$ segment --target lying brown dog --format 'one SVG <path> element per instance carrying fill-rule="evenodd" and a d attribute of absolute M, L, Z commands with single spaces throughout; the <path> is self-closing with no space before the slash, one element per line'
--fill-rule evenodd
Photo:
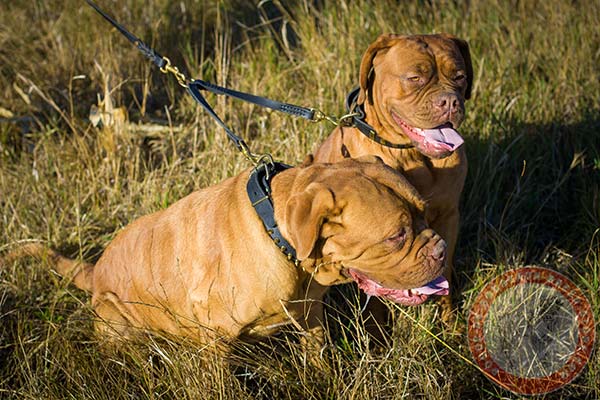
<path fill-rule="evenodd" d="M 373 156 L 361 161 L 348 160 L 332 165 L 316 164 L 284 170 L 271 178 L 271 196 L 275 219 L 283 236 L 295 249 L 298 262 L 294 263 L 283 253 L 268 234 L 251 203 L 246 189 L 251 170 L 216 185 L 193 193 L 164 210 L 139 218 L 117 235 L 95 266 L 69 260 L 40 245 L 28 245 L 13 253 L 6 260 L 13 260 L 25 254 L 47 257 L 59 273 L 74 276 L 73 281 L 78 287 L 92 292 L 92 305 L 99 318 L 95 328 L 101 332 L 129 336 L 140 328 L 183 336 L 202 342 L 219 338 L 230 339 L 242 336 L 262 336 L 274 333 L 283 325 L 293 323 L 307 329 L 318 328 L 322 312 L 323 287 L 355 280 L 370 294 L 396 299 L 428 293 L 447 294 L 447 286 L 442 274 L 446 246 L 444 240 L 424 224 L 424 201 L 406 180 Z M 262 197 L 255 204 L 270 200 Z"/>
<path fill-rule="evenodd" d="M 452 260 L 457 239 L 459 220 L 459 201 L 467 171 L 467 162 L 462 139 L 456 131 L 464 119 L 464 101 L 470 97 L 473 74 L 468 44 L 464 41 L 446 34 L 405 36 L 388 34 L 380 36 L 367 50 L 360 65 L 360 88 L 351 110 L 364 113 L 362 132 L 357 126 L 339 126 L 314 153 L 315 162 L 336 162 L 349 157 L 375 155 L 406 177 L 427 202 L 426 219 L 430 227 L 441 235 L 448 243 L 447 266 L 444 275 L 450 281 L 453 267 Z M 450 296 L 444 296 L 444 319 L 449 319 L 451 307 Z M 414 299 L 404 304 L 417 304 Z M 370 126 L 376 133 L 370 132 Z"/>

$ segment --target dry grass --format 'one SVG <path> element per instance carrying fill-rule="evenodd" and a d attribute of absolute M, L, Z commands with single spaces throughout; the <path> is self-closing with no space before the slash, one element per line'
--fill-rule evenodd
<path fill-rule="evenodd" d="M 345 93 L 356 84 L 358 63 L 369 42 L 382 32 L 419 33 L 447 31 L 470 41 L 477 78 L 462 130 L 471 164 L 463 199 L 462 231 L 456 259 L 463 293 L 459 300 L 462 320 L 485 282 L 506 269 L 527 264 L 545 265 L 567 275 L 584 291 L 600 321 L 600 72 L 600 5 L 594 1 L 433 1 L 409 2 L 377 1 L 301 2 L 284 6 L 277 1 L 254 4 L 237 0 L 213 1 L 100 1 L 128 27 L 193 76 L 292 103 L 318 107 L 332 114 L 342 114 Z M 165 207 L 194 190 L 229 177 L 248 166 L 213 121 L 200 110 L 176 83 L 156 70 L 82 1 L 13 1 L 0 3 L 0 249 L 31 238 L 48 242 L 66 254 L 94 261 L 118 230 L 136 217 Z M 329 302 L 345 312 L 330 314 L 330 344 L 319 367 L 306 364 L 293 332 L 259 345 L 240 344 L 226 368 L 196 346 L 161 337 L 127 345 L 120 352 L 102 348 L 93 334 L 87 296 L 34 262 L 21 262 L 0 271 L 0 397 L 24 399 L 53 398 L 292 398 L 329 399 L 418 398 L 496 398 L 515 397 L 493 384 L 459 355 L 469 358 L 465 339 L 440 332 L 434 304 L 397 313 L 394 332 L 384 349 L 371 349 L 353 300 L 347 305 L 336 290 Z M 223 98 L 209 97 L 216 110 L 257 151 L 266 151 L 291 164 L 297 163 L 330 133 L 330 125 L 314 125 Z M 87 121 L 90 107 L 108 84 L 115 107 L 126 107 L 131 124 L 99 130 Z M 600 359 L 597 351 L 577 381 L 545 398 L 600 398 Z M 415 323 L 413 319 L 445 340 L 448 348 Z M 157 132 L 148 133 L 148 124 L 163 125 Z"/>

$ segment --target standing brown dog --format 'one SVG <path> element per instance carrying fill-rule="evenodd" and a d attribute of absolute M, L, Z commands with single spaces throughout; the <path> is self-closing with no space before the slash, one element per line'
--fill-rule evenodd
<path fill-rule="evenodd" d="M 426 219 L 430 226 L 444 238 L 448 244 L 447 265 L 444 275 L 450 282 L 453 266 L 452 262 L 458 233 L 459 217 L 459 201 L 467 171 L 467 160 L 462 139 L 456 131 L 464 119 L 464 101 L 469 98 L 473 79 L 473 71 L 467 42 L 446 34 L 404 36 L 386 33 L 369 46 L 362 60 L 360 68 L 360 89 L 354 103 L 364 114 L 363 122 L 371 126 L 376 133 L 360 131 L 356 126 L 336 128 L 314 154 L 315 162 L 336 162 L 349 157 L 358 157 L 369 154 L 379 156 L 385 163 L 401 173 L 419 192 L 427 202 Z M 448 295 L 440 299 L 443 303 L 443 318 L 447 321 L 451 319 L 452 304 Z"/>

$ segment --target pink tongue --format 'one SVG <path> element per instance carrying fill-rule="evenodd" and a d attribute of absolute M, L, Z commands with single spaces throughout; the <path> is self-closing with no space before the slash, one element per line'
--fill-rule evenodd
<path fill-rule="evenodd" d="M 447 295 L 449 292 L 449 285 L 447 280 L 442 276 L 440 276 L 423 287 L 412 289 L 412 291 L 420 294 L 431 295 L 433 294 L 438 295 Z"/>
<path fill-rule="evenodd" d="M 447 280 L 442 275 L 422 287 L 406 290 L 392 289 L 383 287 L 378 283 L 370 279 L 365 275 L 352 269 L 348 270 L 353 279 L 357 282 L 359 287 L 368 295 L 381 296 L 385 296 L 391 298 L 394 300 L 414 297 L 416 295 L 440 295 L 440 296 L 449 294 L 449 285 Z"/>
<path fill-rule="evenodd" d="M 459 135 L 457 131 L 451 128 L 447 127 L 420 130 L 425 137 L 427 141 L 433 142 L 442 143 L 448 146 L 453 151 L 463 144 L 464 142 L 463 138 Z"/>

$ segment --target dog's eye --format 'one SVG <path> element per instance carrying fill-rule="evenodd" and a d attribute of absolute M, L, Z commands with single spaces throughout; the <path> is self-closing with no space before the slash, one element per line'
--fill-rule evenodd
<path fill-rule="evenodd" d="M 386 238 L 386 242 L 396 247 L 401 247 L 403 246 L 405 241 L 406 241 L 407 233 L 405 228 L 401 228 L 397 233 L 387 239 Z"/>
<path fill-rule="evenodd" d="M 465 74 L 460 73 L 456 75 L 454 79 L 457 82 L 462 83 L 466 78 Z"/>

